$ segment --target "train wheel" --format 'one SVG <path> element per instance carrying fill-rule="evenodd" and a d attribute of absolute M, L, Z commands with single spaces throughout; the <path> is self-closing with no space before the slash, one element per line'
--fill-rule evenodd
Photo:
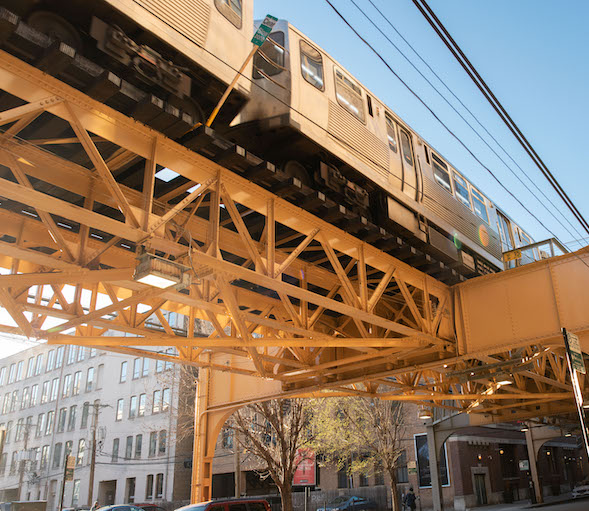
<path fill-rule="evenodd" d="M 55 13 L 47 11 L 36 11 L 31 14 L 26 22 L 33 28 L 57 41 L 61 41 L 80 53 L 82 52 L 82 40 L 77 29 L 63 18 Z"/>
<path fill-rule="evenodd" d="M 290 176 L 298 179 L 303 185 L 307 186 L 311 186 L 312 183 L 311 178 L 306 168 L 302 164 L 297 161 L 293 160 L 289 160 L 281 166 L 283 172 Z"/>

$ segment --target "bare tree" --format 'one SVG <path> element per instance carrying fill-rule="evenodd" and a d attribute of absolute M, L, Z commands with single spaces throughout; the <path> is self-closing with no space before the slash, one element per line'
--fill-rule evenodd
<path fill-rule="evenodd" d="M 249 405 L 235 412 L 227 422 L 226 427 L 233 430 L 238 444 L 259 462 L 262 467 L 260 471 L 261 477 L 271 477 L 280 492 L 283 511 L 292 511 L 292 487 L 294 475 L 298 464 L 306 457 L 300 456 L 301 450 L 313 443 L 309 428 L 310 420 L 310 408 L 308 400 L 302 399 L 291 399 L 289 400 L 275 400 Z"/>
<path fill-rule="evenodd" d="M 391 483 L 391 498 L 393 511 L 397 511 L 399 507 L 396 472 L 403 452 L 402 441 L 405 435 L 403 407 L 401 403 L 361 397 L 323 399 L 316 401 L 314 406 L 313 429 L 315 436 L 314 448 L 322 454 L 326 463 L 334 464 L 340 469 L 347 467 L 349 473 L 368 473 L 380 468 L 388 473 Z"/>

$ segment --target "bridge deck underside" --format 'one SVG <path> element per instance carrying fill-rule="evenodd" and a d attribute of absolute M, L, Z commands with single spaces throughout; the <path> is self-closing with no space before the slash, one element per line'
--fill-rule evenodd
<path fill-rule="evenodd" d="M 479 343 L 480 330 L 454 331 L 465 313 L 478 322 L 475 311 L 486 310 L 484 295 L 468 300 L 470 282 L 453 289 L 219 165 L 6 54 L 0 52 L 0 196 L 0 303 L 4 310 L 4 331 L 45 339 L 52 343 L 91 346 L 123 353 L 185 363 L 221 376 L 232 390 L 209 400 L 207 407 L 226 407 L 269 396 L 365 395 L 413 402 L 454 413 L 466 411 L 496 422 L 572 411 L 571 389 L 560 342 L 556 337 L 515 335 L 507 342 Z M 143 250 L 187 265 L 192 281 L 187 287 L 154 288 L 133 280 L 137 252 Z M 171 169 L 181 177 L 167 184 L 154 177 L 161 168 Z M 211 328 L 204 338 L 196 326 L 201 319 Z M 508 375 L 514 379 L 512 386 L 498 383 Z M 234 382 L 239 376 L 249 383 L 243 387 Z M 172 354 L 161 347 L 177 348 Z"/>

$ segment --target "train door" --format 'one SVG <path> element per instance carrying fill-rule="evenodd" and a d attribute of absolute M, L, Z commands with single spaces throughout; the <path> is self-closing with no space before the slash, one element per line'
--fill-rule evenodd
<path fill-rule="evenodd" d="M 399 125 L 399 132 L 403 171 L 403 186 L 402 191 L 413 200 L 418 200 L 418 190 L 416 164 L 412 143 L 411 136 L 408 130 Z"/>
<path fill-rule="evenodd" d="M 497 211 L 498 225 L 501 242 L 501 248 L 502 252 L 506 252 L 515 249 L 514 240 L 514 236 L 512 226 L 510 220 L 503 214 L 498 210 Z M 507 268 L 511 268 L 515 267 L 515 261 L 512 260 L 506 263 Z"/>
<path fill-rule="evenodd" d="M 403 172 L 403 166 L 401 159 L 399 144 L 398 142 L 399 138 L 397 127 L 397 125 L 391 116 L 387 113 L 385 113 L 385 117 L 387 133 L 387 140 L 389 148 L 390 164 L 389 182 L 392 187 L 399 190 L 403 190 L 403 183 L 404 179 Z"/>

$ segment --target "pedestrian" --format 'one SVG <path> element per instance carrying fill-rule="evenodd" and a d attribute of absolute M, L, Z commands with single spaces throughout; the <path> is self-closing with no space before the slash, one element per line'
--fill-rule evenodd
<path fill-rule="evenodd" d="M 414 491 L 412 487 L 410 487 L 409 491 L 405 496 L 405 504 L 411 511 L 415 511 L 416 507 L 416 497 Z"/>
<path fill-rule="evenodd" d="M 99 505 L 98 500 L 96 500 L 92 506 L 90 511 L 97 511 L 100 506 Z"/>

